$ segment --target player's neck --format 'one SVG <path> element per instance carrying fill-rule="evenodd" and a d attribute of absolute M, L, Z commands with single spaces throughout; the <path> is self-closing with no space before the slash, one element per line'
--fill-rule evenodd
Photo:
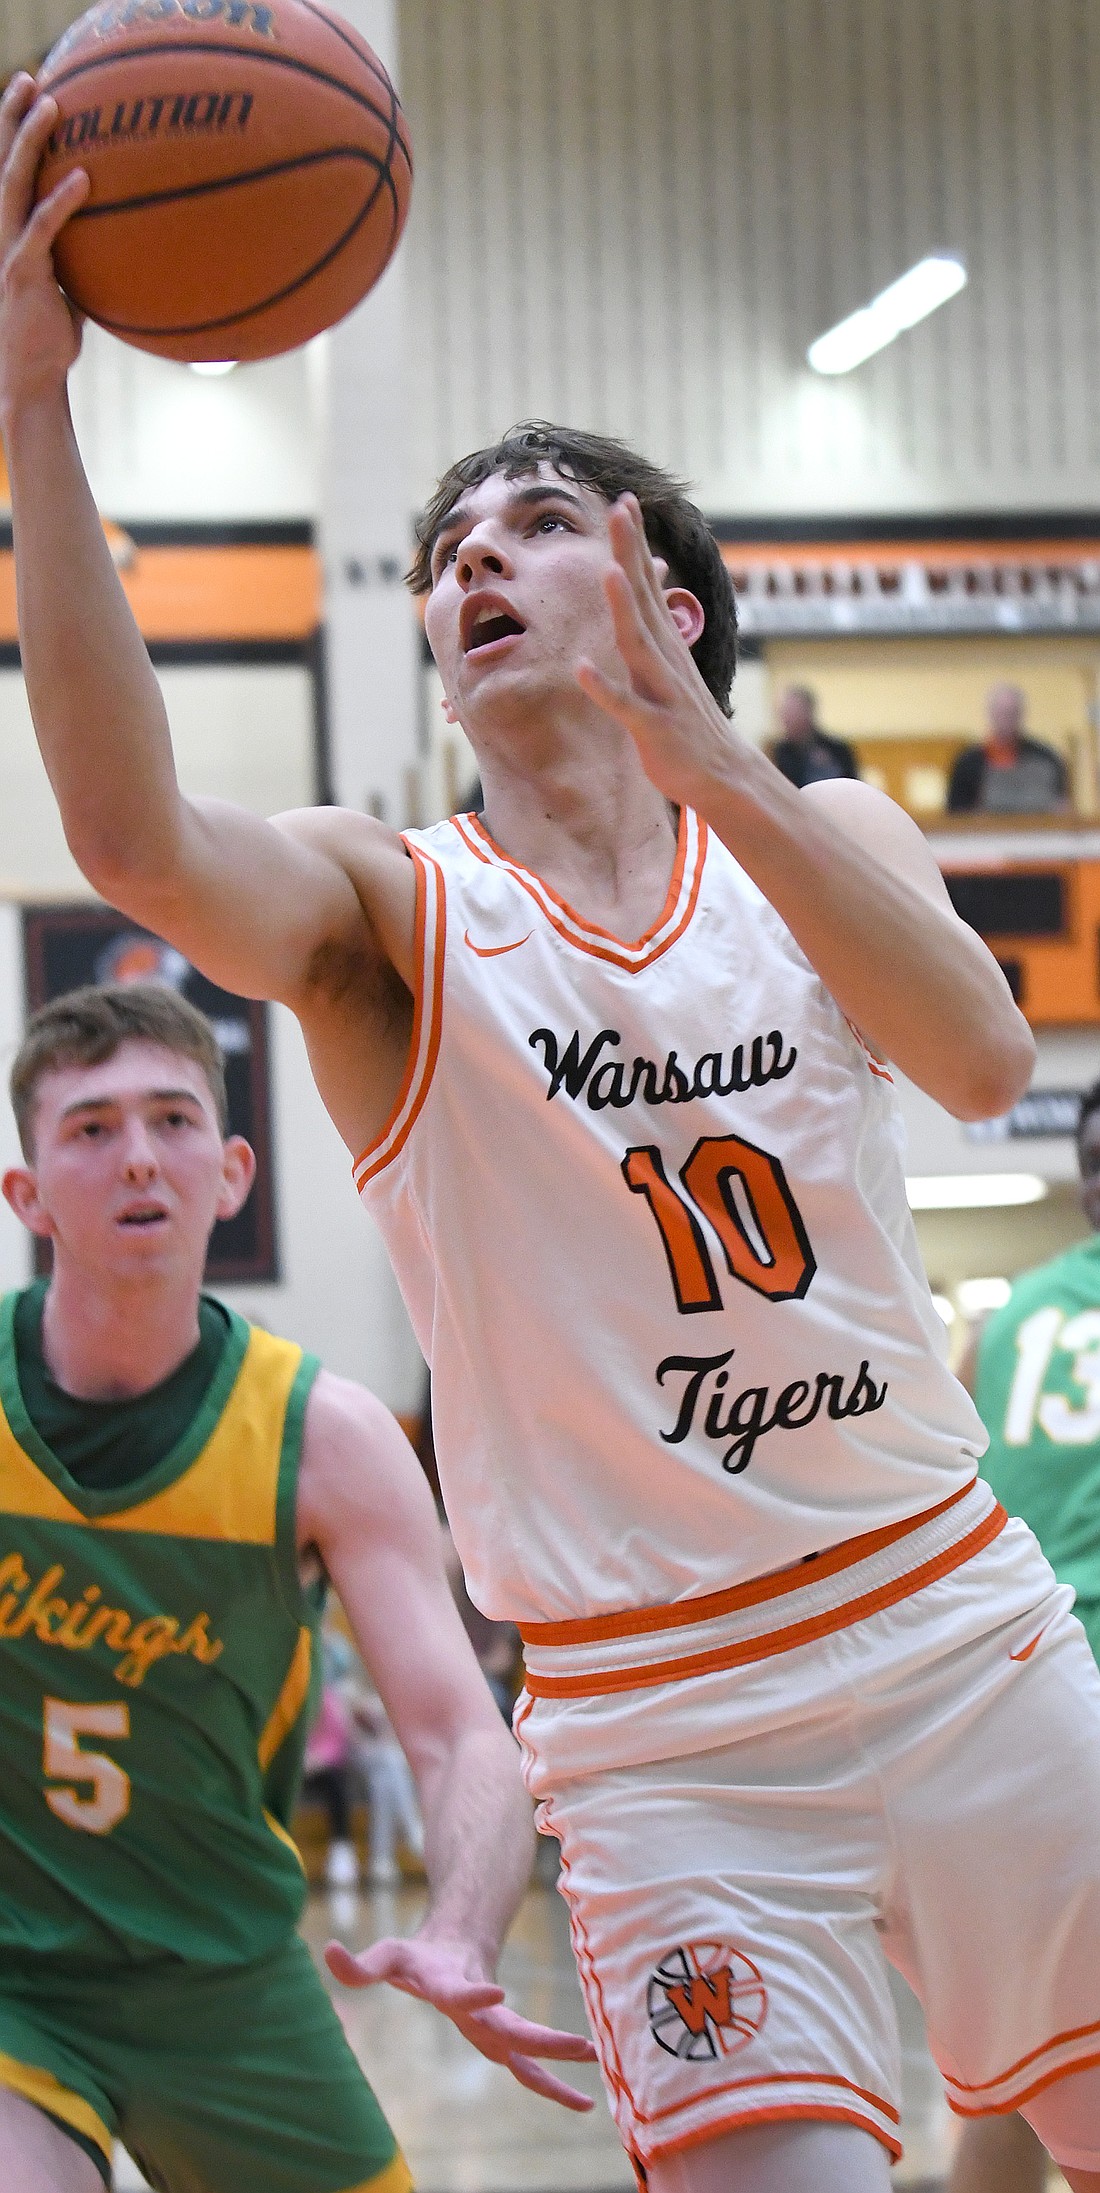
<path fill-rule="evenodd" d="M 113 1282 L 59 1266 L 52 1277 L 43 1309 L 42 1350 L 50 1375 L 62 1390 L 76 1398 L 99 1401 L 125 1400 L 147 1392 L 167 1378 L 193 1350 L 199 1341 L 197 1278 L 149 1278 Z"/>
<path fill-rule="evenodd" d="M 641 934 L 658 918 L 667 893 L 676 853 L 677 825 L 674 811 L 634 763 L 626 769 L 568 755 L 533 780 L 492 756 L 482 761 L 486 827 L 503 850 L 538 875 L 585 918 L 626 938 Z"/>

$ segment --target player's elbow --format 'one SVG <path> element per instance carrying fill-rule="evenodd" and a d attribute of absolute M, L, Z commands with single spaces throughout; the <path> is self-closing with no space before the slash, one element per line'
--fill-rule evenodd
<path fill-rule="evenodd" d="M 88 819 L 65 818 L 65 841 L 82 875 L 103 900 L 125 912 L 132 911 L 132 900 L 140 893 L 143 906 L 150 890 L 163 891 L 172 870 L 168 849 L 156 840 L 153 832 L 135 829 L 129 819 L 102 815 Z"/>
<path fill-rule="evenodd" d="M 1036 1059 L 1035 1040 L 1024 1018 L 1013 1005 L 995 1030 L 984 1030 L 981 1037 L 966 1048 L 966 1055 L 960 1058 L 954 1099 L 946 1100 L 946 1108 L 961 1121 L 978 1121 L 1001 1116 L 1008 1112 L 1029 1087 Z"/>

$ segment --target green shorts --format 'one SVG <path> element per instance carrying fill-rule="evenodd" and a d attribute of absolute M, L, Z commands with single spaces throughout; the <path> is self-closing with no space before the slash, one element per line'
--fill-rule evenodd
<path fill-rule="evenodd" d="M 170 1963 L 73 1982 L 44 1967 L 32 1976 L 5 1973 L 0 1984 L 0 2082 L 38 2105 L 96 2159 L 109 2185 L 113 2139 L 121 2140 L 158 2193 L 408 2193 L 412 2183 L 394 2137 L 350 2047 L 308 1949 L 295 1935 L 278 1950 L 255 1963 L 220 1970 Z"/>

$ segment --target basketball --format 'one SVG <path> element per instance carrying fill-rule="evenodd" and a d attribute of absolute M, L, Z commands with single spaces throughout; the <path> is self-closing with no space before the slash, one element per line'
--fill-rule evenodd
<path fill-rule="evenodd" d="M 294 348 L 343 317 L 370 290 L 392 257 L 406 217 L 413 169 L 405 121 L 386 70 L 354 28 L 312 0 L 100 0 L 54 45 L 37 79 L 58 103 L 59 115 L 38 175 L 40 199 L 78 165 L 90 175 L 91 191 L 53 247 L 57 277 L 73 305 L 128 344 L 187 362 L 258 359 Z"/>

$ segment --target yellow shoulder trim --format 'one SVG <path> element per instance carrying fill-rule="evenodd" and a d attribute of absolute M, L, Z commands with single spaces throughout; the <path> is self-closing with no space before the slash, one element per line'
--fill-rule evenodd
<path fill-rule="evenodd" d="M 223 1410 L 198 1456 L 176 1481 L 131 1508 L 89 1517 L 68 1500 L 17 1442 L 0 1407 L 0 1512 L 77 1524 L 89 1528 L 271 1545 L 275 1542 L 277 1493 L 286 1408 L 303 1353 L 298 1346 L 253 1327 L 240 1368 Z"/>
<path fill-rule="evenodd" d="M 84 2098 L 61 2084 L 51 2072 L 40 2067 L 27 2065 L 0 2051 L 0 2085 L 19 2094 L 52 2116 L 91 2139 L 102 2151 L 110 2164 L 113 2153 L 112 2135 L 94 2108 Z"/>
<path fill-rule="evenodd" d="M 0 1403 L 0 1511 L 8 1515 L 26 1515 L 49 1521 L 83 1524 L 87 1519 L 60 1491 L 17 1442 Z"/>

